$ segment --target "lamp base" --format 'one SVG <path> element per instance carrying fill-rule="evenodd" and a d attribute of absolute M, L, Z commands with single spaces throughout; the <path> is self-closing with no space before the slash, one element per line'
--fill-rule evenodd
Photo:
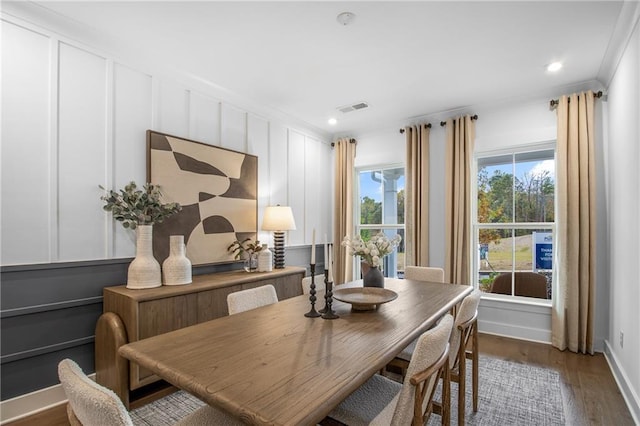
<path fill-rule="evenodd" d="M 274 231 L 274 248 L 273 255 L 274 265 L 274 269 L 283 269 L 285 266 L 285 246 L 284 248 L 285 233 L 282 231 Z"/>

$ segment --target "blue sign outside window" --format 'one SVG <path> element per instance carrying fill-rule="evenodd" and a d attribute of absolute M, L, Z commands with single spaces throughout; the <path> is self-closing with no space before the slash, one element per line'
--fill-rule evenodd
<path fill-rule="evenodd" d="M 551 270 L 553 267 L 553 237 L 551 232 L 533 232 L 533 241 L 534 247 L 533 254 L 534 270 Z"/>

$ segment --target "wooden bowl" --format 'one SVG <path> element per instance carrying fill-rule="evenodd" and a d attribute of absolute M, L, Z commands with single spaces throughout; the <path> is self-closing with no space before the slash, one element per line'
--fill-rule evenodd
<path fill-rule="evenodd" d="M 395 300 L 398 296 L 394 291 L 382 288 L 370 287 L 358 287 L 354 288 L 348 288 L 335 290 L 333 293 L 333 298 L 340 301 L 351 304 L 354 311 L 369 311 L 377 309 L 379 305 Z"/>

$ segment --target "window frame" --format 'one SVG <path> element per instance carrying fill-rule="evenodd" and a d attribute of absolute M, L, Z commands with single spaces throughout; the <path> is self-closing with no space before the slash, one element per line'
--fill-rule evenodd
<path fill-rule="evenodd" d="M 406 166 L 402 163 L 387 163 L 375 165 L 367 165 L 354 168 L 355 178 L 355 190 L 353 195 L 354 211 L 354 216 L 353 220 L 354 226 L 354 235 L 359 235 L 362 229 L 398 230 L 402 229 L 406 236 L 406 224 L 361 224 L 361 199 L 360 176 L 361 172 L 371 172 L 395 169 L 402 169 L 405 180 L 405 184 L 403 189 L 405 189 L 405 201 L 406 199 Z M 354 261 L 354 277 L 360 277 L 360 265 Z M 381 198 L 382 206 L 382 211 L 384 212 L 384 193 Z M 384 221 L 384 213 L 382 218 Z"/>
<path fill-rule="evenodd" d="M 514 231 L 518 229 L 533 230 L 549 229 L 552 233 L 553 241 L 556 242 L 556 220 L 558 211 L 557 196 L 557 182 L 555 178 L 557 174 L 557 140 L 549 140 L 541 142 L 515 146 L 507 148 L 474 152 L 471 168 L 472 183 L 471 206 L 471 239 L 470 256 L 471 262 L 470 275 L 470 281 L 475 289 L 479 289 L 479 282 L 478 278 L 480 269 L 478 250 L 479 244 L 479 229 L 506 229 Z M 522 153 L 553 150 L 553 156 L 555 169 L 554 176 L 554 222 L 512 222 L 478 223 L 478 163 L 480 159 L 509 155 L 513 158 L 517 155 Z M 541 299 L 530 297 L 482 292 L 482 298 L 536 305 L 552 306 L 552 299 Z M 555 288 L 556 284 L 556 253 L 557 245 L 554 244 L 552 271 L 552 295 L 556 294 Z M 512 245 L 512 275 L 515 271 L 515 245 Z M 512 212 L 515 212 L 515 197 L 512 197 Z"/>

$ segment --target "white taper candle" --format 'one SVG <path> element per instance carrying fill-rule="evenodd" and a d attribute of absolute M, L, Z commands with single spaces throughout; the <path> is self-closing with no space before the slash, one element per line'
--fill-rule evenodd
<path fill-rule="evenodd" d="M 310 263 L 314 265 L 316 264 L 316 252 L 315 239 L 316 231 L 314 227 L 312 232 L 311 247 L 311 261 Z"/>
<path fill-rule="evenodd" d="M 324 238 L 324 269 L 327 270 L 328 270 L 329 259 L 328 256 L 328 243 L 327 236 L 325 233 Z"/>
<path fill-rule="evenodd" d="M 332 267 L 333 259 L 333 249 L 332 245 L 329 245 L 328 251 L 329 255 L 328 254 L 329 259 L 328 274 L 328 282 L 333 282 L 333 265 Z"/>

